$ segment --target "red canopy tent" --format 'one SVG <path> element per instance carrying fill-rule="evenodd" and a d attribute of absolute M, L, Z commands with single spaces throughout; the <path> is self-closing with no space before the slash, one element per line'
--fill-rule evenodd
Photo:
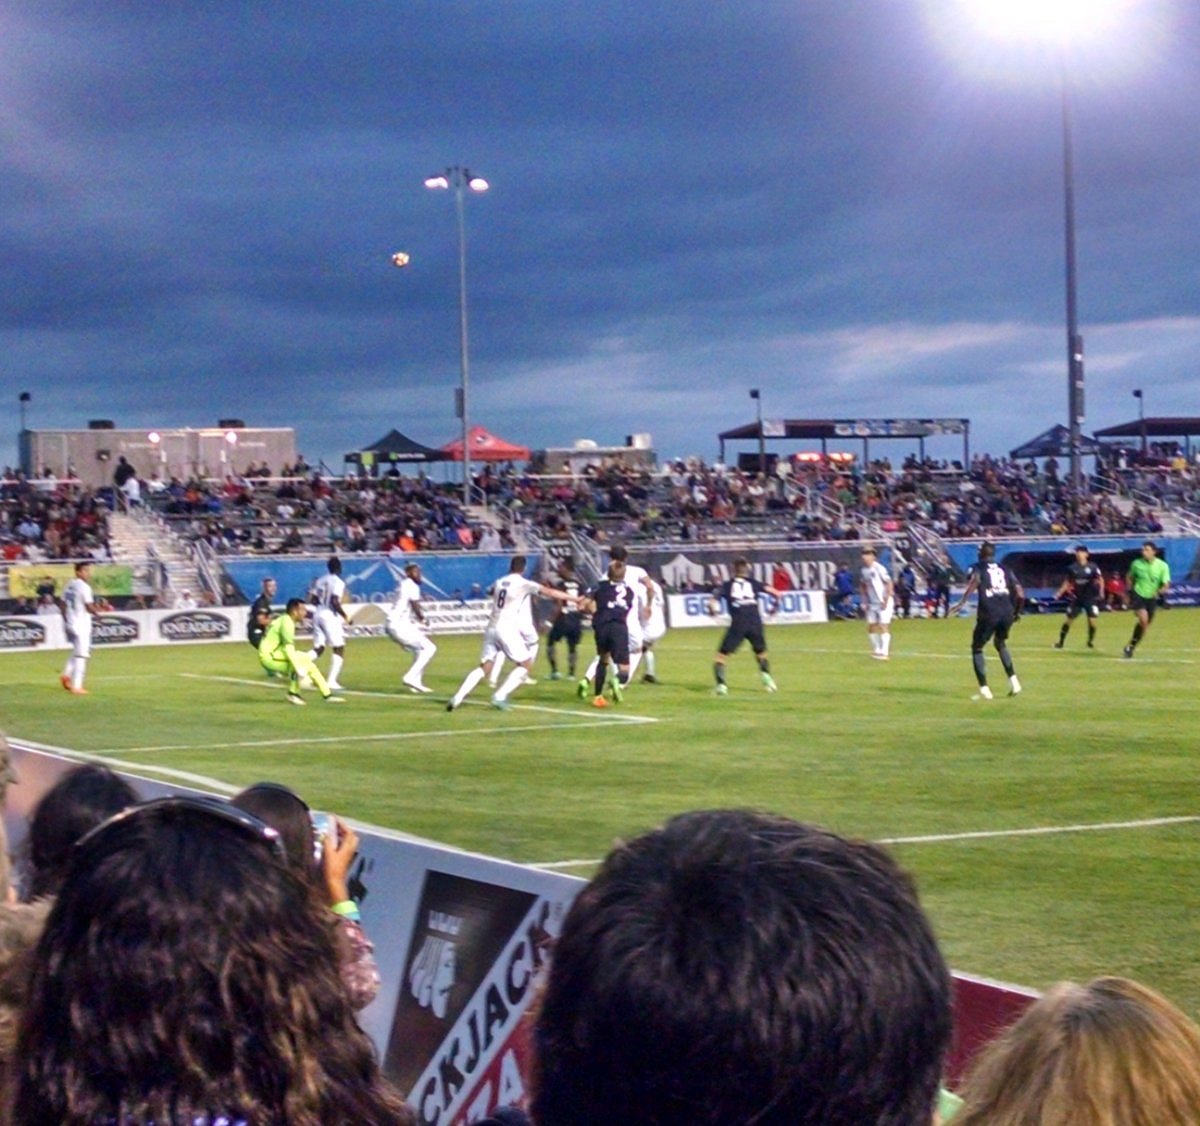
<path fill-rule="evenodd" d="M 532 452 L 529 448 L 512 444 L 492 434 L 481 426 L 474 426 L 469 430 L 470 461 L 494 462 L 499 461 L 524 461 L 530 458 Z M 463 456 L 463 444 L 461 438 L 444 445 L 439 449 L 451 460 L 461 461 Z"/>

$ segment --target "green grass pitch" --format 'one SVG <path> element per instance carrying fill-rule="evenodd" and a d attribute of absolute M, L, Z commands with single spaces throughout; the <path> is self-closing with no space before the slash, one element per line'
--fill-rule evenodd
<path fill-rule="evenodd" d="M 452 715 L 444 701 L 478 657 L 478 637 L 445 637 L 426 677 L 437 696 L 412 697 L 399 684 L 410 658 L 385 639 L 351 640 L 342 681 L 350 691 L 345 706 L 290 707 L 245 644 L 99 650 L 90 665 L 88 698 L 70 697 L 58 684 L 62 653 L 0 655 L 0 723 L 11 736 L 110 757 L 142 772 L 185 772 L 236 787 L 267 778 L 291 784 L 318 808 L 521 862 L 585 862 L 565 869 L 584 876 L 612 843 L 689 808 L 734 805 L 768 809 L 876 840 L 1200 817 L 1196 759 L 1200 735 L 1196 609 L 1161 612 L 1134 661 L 1119 660 L 1132 623 L 1129 614 L 1101 616 L 1097 651 L 1087 651 L 1085 624 L 1077 620 L 1063 652 L 1051 649 L 1061 619 L 1031 616 L 1016 626 L 1011 647 L 1026 692 L 1012 700 L 993 650 L 988 661 L 997 700 L 973 702 L 968 620 L 898 622 L 890 662 L 872 661 L 862 624 L 767 628 L 778 695 L 764 693 L 748 650 L 730 659 L 730 696 L 713 697 L 711 665 L 717 630 L 673 631 L 660 645 L 658 686 L 635 684 L 621 706 L 602 713 L 577 701 L 571 682 L 551 682 L 539 656 L 539 683 L 519 690 L 509 713 L 489 709 L 484 688 Z M 1199 821 L 1082 831 L 898 843 L 955 968 L 1036 986 L 1108 972 L 1130 975 L 1162 990 L 1194 1014 L 1200 1013 L 1200 972 L 1194 952 L 1200 888 L 1195 876 Z"/>

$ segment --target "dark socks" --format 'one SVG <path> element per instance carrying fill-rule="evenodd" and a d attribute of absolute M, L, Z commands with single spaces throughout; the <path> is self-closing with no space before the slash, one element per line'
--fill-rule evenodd
<path fill-rule="evenodd" d="M 723 663 L 719 662 L 714 662 L 714 674 L 717 684 L 725 684 L 725 667 Z"/>
<path fill-rule="evenodd" d="M 986 668 L 986 664 L 984 656 L 982 652 L 973 652 L 972 659 L 974 670 L 979 686 L 983 687 L 987 685 Z"/>

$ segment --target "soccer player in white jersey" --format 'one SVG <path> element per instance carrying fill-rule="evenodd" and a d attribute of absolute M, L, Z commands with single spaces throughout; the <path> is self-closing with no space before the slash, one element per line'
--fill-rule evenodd
<path fill-rule="evenodd" d="M 419 565 L 414 562 L 406 565 L 403 578 L 396 592 L 394 601 L 387 615 L 386 632 L 393 641 L 414 654 L 413 665 L 401 680 L 414 693 L 427 694 L 432 691 L 423 683 L 423 671 L 437 651 L 436 646 L 422 628 L 426 620 L 421 605 L 421 571 Z"/>
<path fill-rule="evenodd" d="M 85 695 L 89 692 L 83 686 L 91 649 L 93 617 L 110 608 L 107 603 L 96 599 L 90 585 L 91 563 L 81 562 L 75 565 L 75 577 L 66 584 L 59 606 L 63 616 L 65 632 L 72 648 L 60 680 L 63 687 L 74 695 Z"/>
<path fill-rule="evenodd" d="M 491 698 L 492 706 L 506 711 L 509 706 L 509 696 L 527 680 L 533 656 L 528 640 L 526 603 L 537 593 L 558 601 L 571 601 L 570 595 L 549 586 L 523 577 L 527 557 L 519 555 L 512 558 L 509 572 L 494 584 L 492 596 L 492 609 L 488 627 L 493 633 L 497 654 L 505 657 L 516 665 Z M 448 706 L 451 711 L 486 674 L 482 664 L 468 676 Z"/>
<path fill-rule="evenodd" d="M 894 583 L 888 571 L 877 559 L 875 549 L 868 545 L 861 551 L 860 590 L 865 610 L 872 650 L 872 658 L 880 660 L 890 659 L 890 625 L 894 612 Z"/>
<path fill-rule="evenodd" d="M 644 627 L 649 614 L 649 606 L 653 582 L 644 568 L 628 563 L 628 550 L 623 544 L 617 543 L 610 548 L 610 560 L 625 563 L 625 581 L 635 593 L 635 600 L 627 615 L 627 627 L 629 638 L 629 654 L 630 658 L 629 675 L 630 683 L 643 655 Z M 595 675 L 599 661 L 598 657 L 592 660 L 577 686 L 577 694 L 582 698 L 586 695 Z"/>
<path fill-rule="evenodd" d="M 333 649 L 327 682 L 331 692 L 340 690 L 339 676 L 343 666 L 345 647 L 345 627 L 349 619 L 342 605 L 346 587 L 341 577 L 342 566 L 339 557 L 333 556 L 328 561 L 326 574 L 317 579 L 312 588 L 311 601 L 315 607 L 313 618 L 313 659 L 319 658 L 326 647 Z"/>
<path fill-rule="evenodd" d="M 649 588 L 648 614 L 643 629 L 642 652 L 645 671 L 642 677 L 644 683 L 658 683 L 656 673 L 656 658 L 654 646 L 666 633 L 665 596 L 662 586 L 654 580 L 648 578 Z"/>

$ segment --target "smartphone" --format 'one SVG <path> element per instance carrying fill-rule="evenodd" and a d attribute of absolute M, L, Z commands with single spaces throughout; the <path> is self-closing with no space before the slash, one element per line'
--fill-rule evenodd
<path fill-rule="evenodd" d="M 337 846 L 337 827 L 336 820 L 332 814 L 319 812 L 312 812 L 311 817 L 314 842 L 314 859 L 319 866 L 322 862 L 327 841 L 335 850 Z"/>

